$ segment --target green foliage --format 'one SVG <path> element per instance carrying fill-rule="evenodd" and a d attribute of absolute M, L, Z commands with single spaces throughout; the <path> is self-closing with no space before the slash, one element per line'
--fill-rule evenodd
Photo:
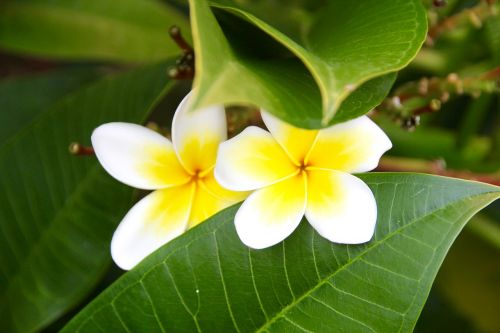
<path fill-rule="evenodd" d="M 370 79 L 402 68 L 413 58 L 423 42 L 426 31 L 425 15 L 420 1 L 335 1 L 313 13 L 304 13 L 300 20 L 283 23 L 267 22 L 228 1 L 215 2 L 214 6 L 237 15 L 250 22 L 280 43 L 302 61 L 301 65 L 296 61 L 290 64 L 282 59 L 264 58 L 254 58 L 247 53 L 240 53 L 233 49 L 208 7 L 204 1 L 191 1 L 191 18 L 198 72 L 194 84 L 198 90 L 193 108 L 216 103 L 255 103 L 287 121 L 301 127 L 324 127 L 330 123 L 335 113 L 342 108 L 341 103 L 356 89 L 361 90 L 360 94 L 374 95 L 372 100 L 359 103 L 356 113 L 349 114 L 349 119 L 358 116 L 361 112 L 366 113 L 388 93 L 363 84 Z M 293 91 L 302 91 L 300 95 L 294 94 Z M 291 20 L 298 18 L 290 15 Z"/>
<path fill-rule="evenodd" d="M 77 89 L 97 76 L 97 71 L 91 68 L 71 70 L 63 70 L 36 76 L 30 76 L 25 78 L 0 81 L 0 104 L 2 108 L 0 115 L 0 146 L 34 120 L 50 106 L 69 93 Z"/>
<path fill-rule="evenodd" d="M 351 246 L 333 244 L 317 235 L 305 220 L 293 235 L 282 243 L 266 250 L 251 250 L 240 243 L 232 222 L 238 206 L 231 207 L 160 249 L 123 277 L 97 298 L 72 321 L 63 332 L 128 331 L 283 332 L 287 331 L 332 332 L 340 331 L 353 332 L 375 331 L 380 332 L 411 331 L 424 303 L 438 269 L 452 242 L 470 217 L 490 202 L 500 197 L 500 189 L 483 184 L 432 176 L 409 174 L 379 174 L 373 173 L 360 176 L 370 185 L 377 199 L 379 214 L 375 236 L 368 244 Z"/>
<path fill-rule="evenodd" d="M 0 0 L 0 49 L 20 55 L 22 63 L 63 67 L 70 61 L 70 69 L 58 69 L 44 74 L 0 81 L 0 332 L 39 331 L 59 318 L 56 328 L 69 320 L 68 312 L 82 310 L 63 331 L 205 331 L 410 332 L 414 327 L 437 272 L 453 241 L 472 214 L 500 196 L 499 188 L 480 183 L 413 174 L 360 174 L 374 191 L 379 209 L 376 236 L 369 243 L 351 246 L 333 244 L 318 236 L 306 221 L 283 243 L 265 250 L 251 250 L 241 244 L 232 225 L 238 205 L 227 209 L 155 252 L 87 305 L 81 303 L 102 279 L 111 260 L 109 249 L 112 232 L 131 205 L 132 190 L 109 177 L 93 157 L 69 155 L 67 146 L 74 140 L 88 146 L 92 129 L 107 121 L 143 122 L 174 84 L 166 76 L 166 63 L 126 70 L 137 63 L 152 63 L 182 53 L 168 35 L 168 28 L 176 23 L 190 42 L 186 0 Z M 439 98 L 445 106 L 433 115 L 422 113 L 423 125 L 410 134 L 384 114 L 385 101 L 372 117 L 385 130 L 395 145 L 390 154 L 425 159 L 444 159 L 450 168 L 498 173 L 500 158 L 500 97 L 475 85 L 461 96 L 458 82 L 447 84 L 449 104 L 440 90 L 429 98 L 420 84 L 423 76 L 457 73 L 459 78 L 491 80 L 482 75 L 500 63 L 500 17 L 486 10 L 463 11 L 475 1 L 449 0 L 446 8 L 433 8 L 431 0 L 251 0 L 190 0 L 190 15 L 195 56 L 194 108 L 217 103 L 258 106 L 301 128 L 321 128 L 366 114 L 384 100 L 396 81 L 392 94 L 425 107 L 429 99 Z M 500 233 L 498 217 L 470 227 L 477 235 L 473 242 L 458 244 L 436 285 L 460 317 L 470 317 L 477 328 L 499 328 L 494 312 L 498 253 L 475 243 L 487 241 L 497 246 Z M 450 15 L 460 15 L 434 37 L 435 44 L 420 50 L 427 31 L 426 5 L 431 31 Z M 172 101 L 165 101 L 152 117 L 163 129 L 171 119 Z M 409 80 L 413 87 L 400 96 L 395 93 Z M 186 94 L 188 84 L 175 84 L 177 95 Z M 0 74 L 12 56 L 0 55 Z M 426 322 L 425 331 L 448 325 Z M 98 69 L 84 62 L 101 62 Z M 407 70 L 398 72 L 417 56 Z"/>
<path fill-rule="evenodd" d="M 71 156 L 68 151 L 69 142 L 76 141 L 88 144 L 92 130 L 102 123 L 116 120 L 141 122 L 169 86 L 164 71 L 165 65 L 159 65 L 105 78 L 89 86 L 67 95 L 53 93 L 51 103 L 40 103 L 47 108 L 39 110 L 40 116 L 19 132 L 0 148 L 0 265 L 0 332 L 22 332 L 38 330 L 82 299 L 97 282 L 110 261 L 109 244 L 113 230 L 130 205 L 131 189 L 116 182 L 105 173 L 94 158 Z M 11 108 L 10 112 L 32 110 L 28 105 L 21 103 L 18 110 Z M 32 91 L 32 97 L 41 94 L 47 87 L 43 86 L 41 91 Z M 35 81 L 32 89 L 39 87 L 39 83 Z M 13 86 L 19 86 L 19 82 L 13 82 Z"/>
<path fill-rule="evenodd" d="M 62 59 L 86 59 L 109 60 L 123 62 L 150 62 L 165 59 L 178 53 L 178 48 L 168 36 L 169 26 L 175 24 L 187 31 L 187 19 L 174 9 L 156 0 L 98 0 L 73 1 L 61 0 L 48 1 L 40 0 L 7 0 L 0 3 L 0 47 L 19 53 Z"/>
<path fill-rule="evenodd" d="M 500 62 L 500 19 L 497 17 L 493 17 L 486 22 L 486 33 L 485 33 L 489 48 L 496 62 Z"/>
<path fill-rule="evenodd" d="M 496 230 L 490 227 L 490 234 L 497 233 L 496 248 L 492 247 L 493 243 L 484 242 L 482 238 L 471 233 L 472 228 L 466 229 L 457 240 L 444 263 L 436 281 L 436 285 L 447 299 L 475 325 L 475 331 L 482 332 L 496 332 L 500 330 L 500 322 L 498 318 L 498 309 L 500 305 L 500 285 L 499 281 L 500 273 L 500 257 L 498 233 L 498 225 Z M 485 217 L 478 215 L 469 222 L 468 228 L 476 224 L 484 223 Z M 495 221 L 489 222 L 495 224 Z"/>

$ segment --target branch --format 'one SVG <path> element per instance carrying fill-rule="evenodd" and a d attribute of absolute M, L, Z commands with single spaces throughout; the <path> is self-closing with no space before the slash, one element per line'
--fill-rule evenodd
<path fill-rule="evenodd" d="M 500 186 L 500 173 L 486 174 L 480 174 L 462 170 L 456 170 L 446 169 L 444 161 L 440 160 L 429 161 L 410 158 L 392 157 L 383 157 L 380 162 L 378 167 L 374 170 L 385 172 L 418 172 L 451 177 L 488 183 L 493 185 Z"/>
<path fill-rule="evenodd" d="M 169 32 L 170 36 L 177 45 L 182 51 L 181 57 L 176 60 L 176 65 L 168 69 L 168 74 L 170 78 L 178 80 L 190 80 L 194 78 L 195 67 L 194 56 L 195 58 L 194 50 L 184 38 L 179 27 L 174 25 L 170 28 Z"/>
<path fill-rule="evenodd" d="M 437 38 L 446 31 L 452 30 L 460 26 L 470 24 L 478 29 L 482 27 L 482 22 L 488 18 L 497 14 L 496 0 L 490 0 L 484 1 L 485 0 L 479 2 L 476 6 L 464 10 L 454 15 L 450 16 L 430 27 L 426 41 L 426 46 L 433 46 Z"/>
<path fill-rule="evenodd" d="M 428 78 L 425 77 L 417 81 L 409 82 L 396 89 L 392 96 L 385 99 L 382 104 L 375 110 L 384 112 L 388 114 L 398 123 L 403 127 L 409 130 L 413 130 L 419 123 L 420 115 L 428 113 L 432 113 L 440 110 L 441 106 L 453 97 L 466 94 L 474 97 L 478 97 L 483 93 L 491 93 L 500 92 L 499 80 L 500 76 L 500 66 L 487 72 L 475 77 L 460 78 L 456 73 L 451 73 L 445 78 L 436 77 Z"/>

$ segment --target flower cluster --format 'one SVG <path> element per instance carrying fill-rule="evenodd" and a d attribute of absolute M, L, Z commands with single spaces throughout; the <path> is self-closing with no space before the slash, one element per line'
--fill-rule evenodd
<path fill-rule="evenodd" d="M 122 269 L 130 269 L 157 248 L 226 207 L 246 198 L 235 217 L 236 230 L 243 243 L 252 248 L 261 249 L 277 244 L 293 232 L 304 216 L 320 235 L 336 243 L 356 244 L 369 241 L 373 234 L 377 216 L 377 207 L 373 194 L 367 185 L 351 173 L 366 172 L 376 167 L 382 154 L 391 148 L 391 142 L 381 129 L 365 116 L 321 130 L 306 130 L 293 127 L 262 110 L 262 117 L 269 132 L 252 125 L 235 137 L 227 141 L 225 110 L 220 105 L 187 113 L 188 94 L 176 111 L 172 125 L 172 142 L 154 131 L 138 125 L 125 123 L 108 123 L 97 128 L 92 135 L 92 143 L 99 160 L 107 172 L 121 182 L 140 189 L 155 190 L 136 204 L 123 219 L 112 238 L 111 251 L 114 260 Z"/>

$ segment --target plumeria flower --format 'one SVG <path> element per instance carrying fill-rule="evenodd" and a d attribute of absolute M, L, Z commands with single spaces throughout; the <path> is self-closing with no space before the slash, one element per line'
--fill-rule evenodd
<path fill-rule="evenodd" d="M 92 142 L 97 158 L 108 173 L 121 182 L 139 189 L 155 190 L 137 203 L 123 219 L 114 234 L 111 245 L 111 254 L 117 265 L 124 269 L 130 269 L 157 248 L 226 207 L 244 199 L 247 193 L 230 191 L 223 188 L 216 182 L 213 172 L 218 147 L 221 142 L 227 139 L 226 119 L 224 107 L 216 106 L 187 113 L 188 94 L 177 108 L 172 125 L 172 142 L 163 136 L 145 127 L 128 123 L 108 123 L 100 126 L 92 133 Z"/>
<path fill-rule="evenodd" d="M 377 208 L 374 196 L 368 186 L 361 180 L 350 174 L 369 171 L 376 167 L 382 154 L 392 147 L 391 141 L 378 126 L 365 116 L 320 130 L 306 130 L 297 128 L 285 123 L 265 112 L 261 113 L 269 132 L 257 127 L 248 127 L 242 133 L 220 145 L 215 170 L 215 177 L 222 186 L 233 191 L 245 191 L 256 190 L 244 202 L 235 216 L 235 224 L 236 230 L 243 243 L 252 248 L 261 249 L 277 244 L 288 236 L 296 229 L 304 215 L 316 231 L 325 238 L 335 243 L 355 244 L 367 242 L 373 236 L 377 215 Z"/>

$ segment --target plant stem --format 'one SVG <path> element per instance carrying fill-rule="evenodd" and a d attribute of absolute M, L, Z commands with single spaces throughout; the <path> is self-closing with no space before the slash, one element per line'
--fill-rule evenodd
<path fill-rule="evenodd" d="M 442 104 L 446 103 L 451 98 L 460 95 L 466 94 L 477 97 L 484 93 L 492 93 L 500 91 L 498 80 L 500 77 L 500 67 L 495 68 L 480 75 L 473 77 L 460 78 L 456 73 L 452 73 L 444 78 L 440 77 L 424 78 L 404 84 L 395 90 L 393 96 L 386 98 L 377 110 L 390 114 L 394 120 L 407 129 L 412 130 L 419 122 L 419 116 L 423 114 L 435 112 L 439 110 Z"/>
<path fill-rule="evenodd" d="M 480 1 L 476 6 L 462 11 L 454 15 L 450 16 L 439 22 L 435 25 L 430 27 L 427 38 L 426 43 L 427 46 L 432 46 L 437 38 L 444 32 L 454 29 L 459 26 L 469 24 L 477 28 L 481 27 L 483 21 L 492 16 L 497 15 L 497 8 L 494 0 L 490 0 L 488 1 Z"/>
<path fill-rule="evenodd" d="M 378 168 L 377 166 L 376 171 L 389 172 L 418 172 L 438 175 L 464 179 L 478 181 L 498 186 L 500 186 L 500 173 L 484 174 L 473 173 L 469 171 L 461 170 L 456 170 L 446 169 L 444 162 L 445 161 L 439 160 L 430 161 L 410 158 L 392 157 L 383 157 L 380 162 Z"/>
<path fill-rule="evenodd" d="M 95 153 L 93 147 L 90 147 L 84 146 L 77 142 L 72 142 L 69 146 L 69 150 L 70 154 L 78 156 L 91 156 L 95 155 Z"/>

